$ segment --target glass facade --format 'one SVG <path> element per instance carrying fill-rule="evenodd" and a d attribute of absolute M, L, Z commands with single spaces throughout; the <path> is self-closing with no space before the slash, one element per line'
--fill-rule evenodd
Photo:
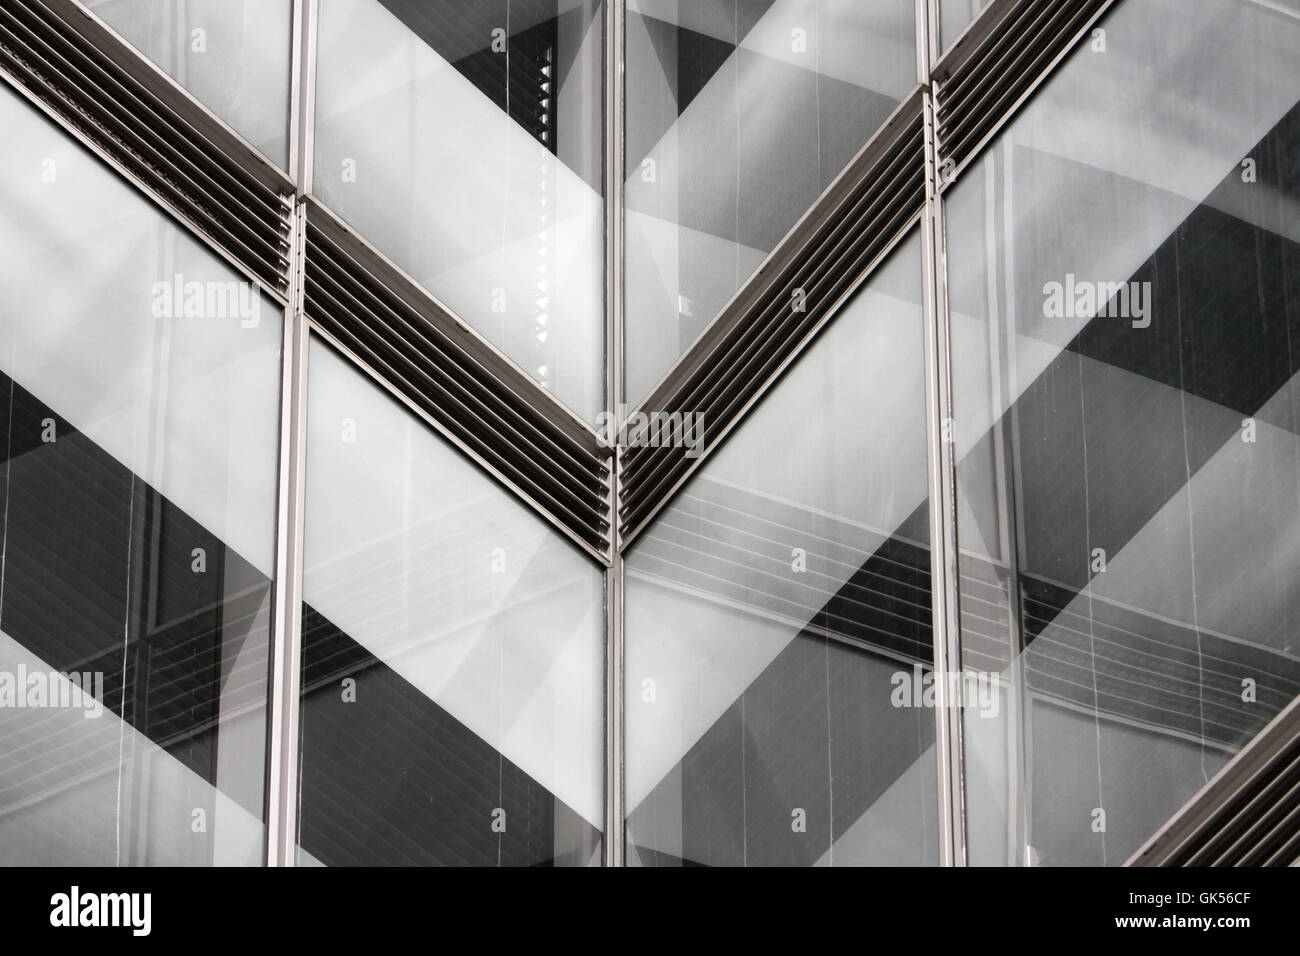
<path fill-rule="evenodd" d="M 901 246 L 736 434 L 682 491 L 626 557 L 627 861 L 644 865 L 921 865 L 937 861 L 934 712 L 922 703 L 932 675 L 920 241 L 914 236 Z M 782 456 L 769 453 L 776 440 L 788 443 Z"/>
<path fill-rule="evenodd" d="M 643 400 L 916 83 L 915 5 L 913 0 L 631 0 L 627 5 L 626 72 L 626 395 L 633 405 Z"/>
<path fill-rule="evenodd" d="M 82 150 L 6 86 L 0 92 L 0 124 L 8 134 L 0 158 L 0 247 L 6 266 L 0 284 L 0 418 L 5 430 L 0 506 L 3 516 L 3 573 L 0 577 L 0 863 L 106 865 L 258 864 L 263 857 L 268 655 L 274 542 L 282 313 L 279 307 Z"/>
<path fill-rule="evenodd" d="M 26 0 L 0 16 L 0 865 L 539 866 L 1122 866 L 1300 694 L 1300 97 L 1300 9 L 1295 0 L 1117 0 L 1106 5 L 963 0 L 82 0 L 113 31 Z"/>
<path fill-rule="evenodd" d="M 599 0 L 490 0 L 468 4 L 453 0 L 327 0 L 320 8 L 313 191 L 383 252 L 578 414 L 592 420 L 604 404 L 604 202 L 602 194 L 602 6 Z"/>
<path fill-rule="evenodd" d="M 940 19 L 939 30 L 940 46 L 945 49 L 951 46 L 982 10 L 990 4 L 993 0 L 939 0 L 938 10 Z"/>
<path fill-rule="evenodd" d="M 1300 615 L 1300 459 L 1297 455 L 1300 201 L 1300 19 L 1229 0 L 1188 5 L 1153 1 L 1121 5 L 1106 23 L 1106 51 L 1082 47 L 952 191 L 947 201 L 964 669 L 995 680 L 1004 702 L 997 720 L 965 712 L 971 862 L 988 864 L 1120 864 L 1300 691 L 1295 625 Z"/>
<path fill-rule="evenodd" d="M 479 472 L 417 418 L 328 347 L 313 342 L 310 365 L 303 612 L 300 865 L 583 865 L 599 859 L 603 807 L 601 574 L 595 565 Z"/>
<path fill-rule="evenodd" d="M 164 3 L 156 0 L 84 0 L 87 7 L 281 168 L 287 168 L 289 147 L 292 0 L 188 0 Z"/>

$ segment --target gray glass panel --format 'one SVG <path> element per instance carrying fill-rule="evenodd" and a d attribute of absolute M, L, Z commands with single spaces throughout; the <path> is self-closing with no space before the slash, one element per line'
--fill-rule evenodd
<path fill-rule="evenodd" d="M 281 168 L 287 168 L 290 85 L 292 0 L 85 0 L 85 5 Z"/>
<path fill-rule="evenodd" d="M 590 421 L 603 406 L 604 204 L 602 194 L 602 4 L 597 0 L 331 0 L 322 4 L 319 35 L 314 192 L 366 238 L 565 403 Z"/>
<path fill-rule="evenodd" d="M 599 865 L 603 819 L 603 577 L 599 568 L 339 355 L 315 341 L 310 353 L 303 626 L 300 863 L 338 865 Z"/>
<path fill-rule="evenodd" d="M 630 404 L 639 403 L 714 318 L 741 285 L 915 85 L 915 2 L 906 0 L 629 0 L 626 48 L 626 390 Z"/>
<path fill-rule="evenodd" d="M 1300 440 L 1297 436 L 1300 323 L 1300 19 L 1295 8 L 1233 0 L 1122 3 L 1105 22 L 1106 51 L 1084 45 L 947 195 L 964 669 L 999 685 L 1002 703 L 996 720 L 968 712 L 965 719 L 970 857 L 976 863 L 1120 865 L 1300 689 Z"/>
<path fill-rule="evenodd" d="M 850 301 L 819 339 L 634 545 L 626 563 L 626 744 L 627 858 L 641 865 L 933 864 L 937 861 L 935 725 L 932 707 L 932 662 L 920 244 L 913 234 Z"/>
<path fill-rule="evenodd" d="M 952 45 L 966 28 L 992 0 L 939 0 L 940 26 L 940 49 L 945 50 Z"/>
<path fill-rule="evenodd" d="M 0 94 L 0 261 L 0 515 L 4 557 L 0 588 L 0 863 L 8 865 L 258 865 L 263 860 L 267 674 L 274 542 L 282 310 L 5 87 Z M 77 693 L 66 676 L 81 675 Z"/>

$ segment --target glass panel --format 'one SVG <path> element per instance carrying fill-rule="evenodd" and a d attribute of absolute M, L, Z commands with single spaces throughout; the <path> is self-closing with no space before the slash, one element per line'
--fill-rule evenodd
<path fill-rule="evenodd" d="M 948 195 L 948 241 L 952 314 L 964 668 L 998 683 L 1004 701 L 994 720 L 968 712 L 965 719 L 970 857 L 973 863 L 1122 864 L 1300 689 L 1300 444 L 1296 371 L 1300 360 L 1300 9 L 1235 0 L 1147 0 L 1119 5 L 1105 22 L 1106 52 L 1083 46 Z"/>
<path fill-rule="evenodd" d="M 0 278 L 0 515 L 4 557 L 0 593 L 0 865 L 258 864 L 263 860 L 268 648 L 276 495 L 281 311 L 5 87 L 0 94 L 0 255 L 6 266 Z"/>
<path fill-rule="evenodd" d="M 945 50 L 952 45 L 966 28 L 992 0 L 939 0 L 940 24 L 940 49 Z"/>
<path fill-rule="evenodd" d="M 603 818 L 603 576 L 599 569 L 367 378 L 324 345 L 313 342 L 310 356 L 303 632 L 300 863 L 336 865 L 494 865 L 599 864 Z"/>
<path fill-rule="evenodd" d="M 602 4 L 597 0 L 330 0 L 322 5 L 320 20 L 314 192 L 395 262 L 579 414 L 592 420 L 603 405 L 603 378 Z"/>
<path fill-rule="evenodd" d="M 291 58 L 292 0 L 187 0 L 173 3 L 156 0 L 82 0 L 90 9 L 280 167 L 287 169 Z"/>
<path fill-rule="evenodd" d="M 926 691 L 933 684 L 920 245 L 915 233 L 878 271 L 768 397 L 634 545 L 626 563 L 626 644 L 627 856 L 633 865 L 930 864 L 937 862 L 935 722 Z"/>
<path fill-rule="evenodd" d="M 915 0 L 628 0 L 626 86 L 626 387 L 631 404 L 642 400 L 916 83 Z"/>

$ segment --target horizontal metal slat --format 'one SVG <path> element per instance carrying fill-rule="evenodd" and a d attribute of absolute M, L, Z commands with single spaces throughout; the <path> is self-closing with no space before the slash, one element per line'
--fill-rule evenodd
<path fill-rule="evenodd" d="M 620 547 L 628 544 L 727 435 L 827 322 L 843 300 L 910 227 L 924 204 L 924 147 L 920 88 L 902 102 L 891 118 L 810 209 L 666 379 L 641 406 L 645 413 L 702 415 L 706 441 L 704 454 L 689 459 L 682 448 L 652 445 L 645 441 L 649 424 L 630 434 L 620 462 Z M 795 289 L 804 290 L 804 312 L 791 308 Z"/>
<path fill-rule="evenodd" d="M 820 255 L 811 257 L 762 299 L 762 311 L 746 324 L 744 332 L 700 369 L 679 400 L 682 406 L 700 411 L 707 416 L 718 409 L 717 399 L 721 391 L 753 379 L 751 360 L 765 349 L 778 352 L 782 341 L 798 335 L 799 328 L 815 323 L 817 312 L 796 313 L 789 307 L 793 289 L 803 289 L 809 302 L 822 303 L 833 300 L 833 283 L 845 284 L 854 278 L 852 253 L 862 254 L 888 237 L 889 217 L 880 215 L 888 208 L 896 215 L 900 207 L 912 215 L 925 192 L 918 165 L 924 160 L 918 145 L 917 151 L 902 151 L 880 177 L 884 187 L 863 190 L 850 208 L 832 220 L 832 230 L 815 245 Z M 663 463 L 667 456 L 654 456 L 644 453 L 644 446 L 634 446 L 628 451 L 622 476 L 625 482 L 635 482 L 646 462 Z"/>
<path fill-rule="evenodd" d="M 8 80 L 178 218 L 189 225 L 215 249 L 283 301 L 287 292 L 292 185 L 287 177 L 87 11 L 70 0 L 16 0 L 0 8 L 0 69 Z"/>
<path fill-rule="evenodd" d="M 1126 863 L 1131 866 L 1290 866 L 1300 861 L 1300 698 L 1294 699 L 1221 770 Z"/>
<path fill-rule="evenodd" d="M 506 474 L 532 496 L 568 519 L 571 524 L 586 527 L 604 520 L 604 513 L 599 507 L 587 506 L 553 482 L 547 480 L 532 469 L 523 470 L 515 457 L 506 455 L 474 429 L 460 426 L 473 418 L 462 407 L 438 399 L 439 390 L 420 375 L 408 358 L 393 353 L 389 344 L 369 332 L 364 323 L 337 318 L 340 313 L 330 308 L 332 301 L 315 300 L 308 306 L 308 315 L 319 325 L 336 336 L 388 382 L 438 420 L 451 432 L 501 473 Z"/>
<path fill-rule="evenodd" d="M 1022 103 L 1041 84 L 1057 62 L 1085 37 L 1091 26 L 1118 0 L 1000 0 L 979 16 L 969 32 L 936 64 L 933 74 L 936 84 L 936 142 L 939 164 L 955 170 L 968 163 L 1015 114 Z M 945 187 L 954 180 L 950 174 L 941 185 Z"/>
<path fill-rule="evenodd" d="M 166 116 L 122 82 L 106 58 L 91 48 L 74 63 L 59 45 L 76 39 L 58 35 L 48 22 L 37 19 L 28 8 L 17 7 L 12 11 L 0 9 L 0 24 L 6 25 L 5 33 L 51 69 L 49 75 L 57 75 L 77 93 L 79 101 L 95 111 L 101 122 L 118 134 L 176 182 L 207 194 L 215 201 L 217 214 L 252 203 L 274 216 L 283 211 L 284 201 L 273 194 L 260 196 L 244 184 L 223 176 L 220 166 L 210 153 L 190 142 L 167 138 Z M 256 217 L 243 222 L 226 212 L 222 220 L 273 247 L 288 249 L 280 230 Z"/>
<path fill-rule="evenodd" d="M 580 420 L 316 200 L 308 198 L 304 272 L 304 311 L 315 326 L 352 354 L 383 384 L 410 404 L 510 489 L 516 492 L 600 560 L 608 560 L 611 533 L 609 495 L 612 451 L 588 425 Z"/>
<path fill-rule="evenodd" d="M 436 332 L 412 313 L 403 317 L 401 307 L 387 304 L 372 289 L 346 288 L 340 282 L 350 275 L 347 260 L 325 242 L 319 242 L 318 255 L 310 258 L 306 265 L 308 282 L 316 284 L 309 293 L 327 297 L 331 314 L 352 315 L 361 329 L 378 334 L 378 329 L 389 328 L 393 337 L 379 340 L 396 347 L 424 382 L 449 398 L 458 412 L 485 419 L 487 424 L 504 432 L 511 441 L 505 448 L 540 470 L 539 460 L 560 459 L 565 468 L 556 472 L 559 481 L 565 482 L 577 497 L 594 506 L 604 506 L 607 469 L 597 457 L 577 451 L 569 444 L 540 428 L 529 428 L 522 423 L 531 410 L 513 407 L 481 380 L 465 374 L 454 374 L 459 359 L 454 349 L 436 339 Z M 592 483 L 605 483 L 595 492 Z"/>

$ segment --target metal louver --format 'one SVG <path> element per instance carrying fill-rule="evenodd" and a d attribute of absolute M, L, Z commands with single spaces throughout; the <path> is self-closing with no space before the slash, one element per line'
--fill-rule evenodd
<path fill-rule="evenodd" d="M 972 157 L 1004 126 L 1032 91 L 1047 77 L 1053 67 L 1113 4 L 1114 0 L 997 0 L 971 26 L 938 63 L 933 73 L 937 95 L 937 145 L 939 165 L 948 167 L 943 186 L 952 182 L 954 172 Z"/>
<path fill-rule="evenodd" d="M 14 86 L 203 237 L 220 253 L 284 302 L 287 292 L 293 186 L 287 177 L 122 40 L 85 9 L 70 0 L 27 0 L 0 4 L 0 73 Z"/>
<path fill-rule="evenodd" d="M 620 547 L 626 546 L 717 445 L 833 315 L 841 302 L 863 281 L 872 264 L 886 255 L 920 215 L 925 198 L 922 92 L 918 87 L 841 173 L 641 407 L 648 413 L 702 415 L 705 454 L 689 459 L 682 448 L 639 443 L 638 433 L 630 434 L 620 468 Z M 796 307 L 795 290 L 801 290 L 802 310 Z"/>
<path fill-rule="evenodd" d="M 609 561 L 611 451 L 594 432 L 480 336 L 463 323 L 317 201 L 307 199 L 304 274 L 304 311 L 314 327 L 356 358 L 391 389 L 424 415 L 435 427 L 603 563 Z"/>
<path fill-rule="evenodd" d="M 1222 771 L 1130 859 L 1127 865 L 1143 867 L 1216 866 L 1288 866 L 1300 864 L 1300 699 L 1296 699 L 1270 722 Z"/>

